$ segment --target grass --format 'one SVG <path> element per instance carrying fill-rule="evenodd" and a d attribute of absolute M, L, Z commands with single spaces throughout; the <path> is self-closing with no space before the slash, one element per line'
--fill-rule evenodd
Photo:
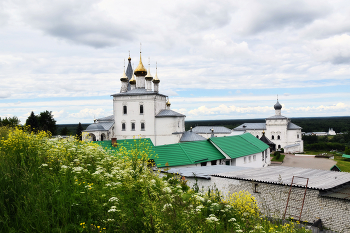
<path fill-rule="evenodd" d="M 284 153 L 283 155 L 282 153 L 279 157 L 278 159 L 277 156 L 272 157 L 271 161 L 283 162 L 283 161 L 285 157 Z"/>
<path fill-rule="evenodd" d="M 217 190 L 212 190 L 206 193 L 199 193 L 187 186 L 186 180 L 178 176 L 169 174 L 162 177 L 150 167 L 146 145 L 141 142 L 129 151 L 122 147 L 116 154 L 110 154 L 94 143 L 81 142 L 71 138 L 66 140 L 50 139 L 50 135 L 43 132 L 37 134 L 29 133 L 18 129 L 0 128 L 0 232 L 133 232 L 295 232 L 299 233 L 310 232 L 302 228 L 298 228 L 295 223 L 283 224 L 270 222 L 266 217 L 262 216 L 255 200 L 248 192 L 242 191 L 223 198 Z"/>

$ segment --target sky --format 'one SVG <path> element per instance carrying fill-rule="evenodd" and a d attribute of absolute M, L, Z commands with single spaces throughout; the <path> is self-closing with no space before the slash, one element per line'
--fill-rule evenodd
<path fill-rule="evenodd" d="M 288 0 L 280 1 L 264 0 L 215 0 L 140 1 L 92 0 L 0 0 L 0 118 L 17 116 L 23 125 L 32 110 L 36 114 L 46 110 L 51 111 L 58 124 L 92 123 L 94 118 L 112 115 L 113 107 L 112 94 L 119 93 L 124 66 L 130 50 L 131 62 L 137 66 L 139 61 L 140 43 L 142 43 L 142 61 L 146 68 L 149 64 L 153 77 L 157 61 L 161 93 L 169 96 L 172 109 L 186 115 L 186 120 L 242 119 L 265 118 L 275 114 L 273 106 L 278 98 L 283 107 L 282 115 L 292 117 L 350 116 L 350 2 L 333 0 Z"/>

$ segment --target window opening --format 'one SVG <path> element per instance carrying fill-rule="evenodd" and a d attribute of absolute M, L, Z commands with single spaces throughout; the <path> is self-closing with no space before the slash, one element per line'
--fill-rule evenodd
<path fill-rule="evenodd" d="M 280 135 L 279 136 L 278 134 L 277 139 L 280 140 Z"/>
<path fill-rule="evenodd" d="M 126 124 L 124 123 L 122 123 L 122 131 L 125 131 L 126 129 Z"/>
<path fill-rule="evenodd" d="M 207 162 L 203 162 L 202 161 L 201 166 L 207 166 Z"/>
<path fill-rule="evenodd" d="M 140 114 L 143 114 L 144 113 L 144 109 L 143 105 L 140 105 Z"/>
<path fill-rule="evenodd" d="M 134 131 L 135 131 L 135 123 L 131 123 L 131 130 Z"/>
<path fill-rule="evenodd" d="M 274 140 L 274 135 L 272 135 L 272 140 Z"/>
<path fill-rule="evenodd" d="M 211 161 L 211 165 L 217 165 L 217 161 L 215 160 L 213 161 Z"/>
<path fill-rule="evenodd" d="M 124 105 L 123 108 L 123 114 L 127 114 L 127 106 Z"/>
<path fill-rule="evenodd" d="M 141 123 L 141 131 L 144 131 L 145 129 L 145 123 Z"/>

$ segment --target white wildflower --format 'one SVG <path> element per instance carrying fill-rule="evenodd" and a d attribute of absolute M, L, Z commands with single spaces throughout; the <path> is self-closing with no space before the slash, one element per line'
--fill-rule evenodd
<path fill-rule="evenodd" d="M 116 197 L 111 197 L 109 200 L 109 202 L 117 202 L 120 200 Z"/>
<path fill-rule="evenodd" d="M 163 206 L 163 210 L 161 211 L 165 211 L 168 207 L 169 208 L 173 206 L 169 203 L 167 203 Z"/>
<path fill-rule="evenodd" d="M 209 223 L 214 222 L 218 222 L 219 220 L 220 219 L 216 218 L 214 214 L 210 214 L 208 218 L 206 218 L 206 221 L 211 222 Z"/>
<path fill-rule="evenodd" d="M 172 192 L 171 189 L 172 188 L 166 187 L 164 189 L 163 187 L 163 192 L 170 193 Z"/>
<path fill-rule="evenodd" d="M 227 221 L 229 222 L 235 222 L 237 220 L 234 218 L 232 218 Z"/>

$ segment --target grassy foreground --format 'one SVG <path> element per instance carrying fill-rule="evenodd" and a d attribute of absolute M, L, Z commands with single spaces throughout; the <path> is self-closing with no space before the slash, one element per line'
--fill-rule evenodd
<path fill-rule="evenodd" d="M 195 192 L 186 185 L 186 180 L 170 175 L 160 178 L 157 172 L 153 172 L 148 165 L 147 144 L 141 143 L 129 152 L 122 148 L 117 154 L 111 155 L 96 144 L 78 141 L 72 138 L 68 140 L 50 139 L 50 135 L 43 132 L 35 134 L 16 129 L 0 128 L 0 232 L 301 232 L 310 232 L 302 228 L 297 228 L 295 223 L 282 225 L 269 222 L 265 217 L 261 215 L 254 199 L 248 192 L 235 193 L 223 199 L 217 191 L 212 191 L 205 194 Z"/>

